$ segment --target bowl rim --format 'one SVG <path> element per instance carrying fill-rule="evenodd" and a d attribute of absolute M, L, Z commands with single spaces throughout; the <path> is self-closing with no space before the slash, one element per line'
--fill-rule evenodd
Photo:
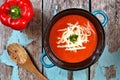
<path fill-rule="evenodd" d="M 84 69 L 90 66 L 96 62 L 97 62 L 103 51 L 105 46 L 105 33 L 101 23 L 98 19 L 97 17 L 96 17 L 90 12 L 86 10 L 77 8 L 72 8 L 68 9 L 61 11 L 54 16 L 53 17 L 50 21 L 45 32 L 44 37 L 45 35 L 44 40 L 44 48 L 48 58 L 49 58 L 52 63 L 61 68 L 68 70 L 72 70 L 72 71 Z M 95 50 L 91 56 L 85 60 L 77 63 L 69 63 L 61 60 L 57 57 L 55 55 L 52 51 L 51 47 L 50 49 L 49 39 L 48 39 L 50 34 L 49 34 L 53 24 L 55 23 L 54 20 L 60 16 L 66 13 L 68 13 L 67 15 L 73 14 L 74 13 L 77 14 L 74 12 L 82 12 L 88 14 L 86 15 L 94 19 L 95 22 L 96 20 L 96 23 L 92 21 L 91 20 L 92 24 L 96 25 L 95 24 L 99 25 L 98 29 L 99 28 L 100 29 L 99 33 L 101 34 L 102 41 L 98 40 L 97 46 L 96 46 Z M 85 15 L 81 15 L 85 17 L 87 16 Z M 97 31 L 97 35 L 98 35 L 98 31 L 96 30 Z M 86 18 L 89 20 L 91 19 Z M 60 19 L 55 20 L 57 21 Z M 96 26 L 93 27 L 97 28 Z M 70 13 L 71 11 L 72 13 Z M 63 15 L 62 17 L 64 17 Z"/>

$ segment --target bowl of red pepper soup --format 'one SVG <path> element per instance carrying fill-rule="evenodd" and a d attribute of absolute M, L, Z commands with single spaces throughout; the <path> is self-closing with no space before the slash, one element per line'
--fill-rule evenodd
<path fill-rule="evenodd" d="M 45 54 L 50 60 L 53 64 L 61 68 L 69 70 L 74 70 L 83 69 L 88 67 L 97 61 L 101 54 L 102 54 L 105 44 L 105 36 L 103 28 L 107 22 L 108 19 L 106 15 L 103 11 L 99 10 L 92 13 L 89 12 L 85 10 L 81 9 L 72 8 L 72 9 L 63 10 L 54 16 L 48 25 L 45 33 L 44 44 Z M 95 15 L 96 15 L 99 14 L 103 16 L 104 17 L 104 21 L 101 23 Z M 47 65 L 48 68 L 49 64 L 48 66 L 44 61 L 43 57 L 41 61 L 46 68 L 46 66 Z"/>

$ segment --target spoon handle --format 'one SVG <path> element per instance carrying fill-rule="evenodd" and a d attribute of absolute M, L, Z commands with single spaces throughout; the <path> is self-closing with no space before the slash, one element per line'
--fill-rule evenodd
<path fill-rule="evenodd" d="M 36 74 L 36 77 L 37 75 L 39 79 L 42 80 L 46 80 L 48 79 L 44 76 L 36 69 L 34 73 Z"/>
<path fill-rule="evenodd" d="M 37 77 L 38 75 L 39 80 L 47 80 L 47 78 L 41 74 L 33 64 L 29 57 L 28 56 L 26 63 L 28 63 L 24 65 L 24 69 L 25 67 L 28 71 L 33 72 Z"/>
<path fill-rule="evenodd" d="M 7 48 L 7 52 L 8 50 L 9 55 L 14 62 L 15 62 L 20 66 L 35 74 L 36 74 L 37 77 L 38 75 L 39 80 L 47 80 L 47 78 L 40 73 L 34 65 L 29 56 L 25 50 L 22 46 L 16 43 L 14 43 L 10 44 Z"/>

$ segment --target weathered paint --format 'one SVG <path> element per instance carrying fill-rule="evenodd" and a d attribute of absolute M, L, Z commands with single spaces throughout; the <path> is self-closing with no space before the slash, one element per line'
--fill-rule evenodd
<path fill-rule="evenodd" d="M 68 79 L 67 74 L 67 70 L 62 69 L 57 67 L 58 66 L 55 66 L 51 68 L 45 68 L 45 71 L 47 72 L 45 72 L 48 79 L 51 80 L 68 80 L 67 77 Z M 46 61 L 46 63 L 51 64 L 50 60 L 47 58 Z"/>
<path fill-rule="evenodd" d="M 33 41 L 32 39 L 28 39 L 27 35 L 19 31 L 13 30 L 13 31 L 10 38 L 8 39 L 7 44 L 8 45 L 13 42 L 15 42 L 21 44 L 22 46 L 26 46 Z"/>
<path fill-rule="evenodd" d="M 112 55 L 108 50 L 108 46 L 106 46 L 104 51 L 98 62 L 98 64 L 95 70 L 95 75 L 93 79 L 94 80 L 106 80 L 105 72 L 105 68 L 107 67 L 111 67 L 109 66 L 114 65 L 116 68 L 116 77 L 108 79 L 109 80 L 120 80 L 120 61 L 119 63 L 120 57 L 120 48 L 116 53 L 115 51 Z"/>
<path fill-rule="evenodd" d="M 109 44 L 106 44 L 110 47 L 109 50 L 110 50 L 114 51 L 118 49 L 120 41 L 119 35 L 120 31 L 119 22 L 119 14 L 118 14 L 120 10 L 119 4 L 120 0 L 92 0 L 92 8 L 93 10 L 100 9 L 106 11 L 109 17 L 109 22 L 106 32 L 106 38 L 108 35 L 107 42 Z M 120 50 L 119 50 L 113 54 L 109 54 L 110 52 L 108 50 L 108 48 L 106 48 L 97 65 L 95 65 L 94 69 L 91 70 L 91 72 L 95 73 L 95 74 L 92 80 L 106 80 L 105 74 L 106 68 L 107 66 L 108 68 L 112 65 L 114 65 L 116 69 L 116 78 L 109 79 L 112 80 L 120 80 L 120 64 L 119 60 L 120 58 L 118 54 L 120 54 Z M 52 16 L 51 15 L 51 11 L 53 11 L 54 4 L 59 4 L 59 8 L 60 7 L 58 11 L 68 8 L 73 7 L 77 7 L 87 9 L 87 5 L 88 5 L 85 0 L 43 0 L 43 3 L 45 4 L 43 7 L 44 16 L 43 14 L 44 19 L 43 23 L 44 27 L 45 27 L 49 20 Z M 75 71 L 73 77 L 74 75 L 74 80 L 84 80 L 85 77 L 88 77 L 85 74 L 86 71 Z M 36 0 L 38 1 L 32 0 L 31 1 L 33 2 L 35 9 L 37 9 L 39 12 L 41 8 L 38 8 L 41 6 L 41 2 L 42 0 Z M 53 75 L 54 70 L 58 69 L 54 67 L 53 66 L 53 70 L 52 68 L 47 71 L 46 73 L 49 77 L 47 77 L 51 79 L 54 80 L 56 79 L 50 77 L 50 74 Z M 59 76 L 62 78 L 57 77 L 59 74 L 58 70 L 55 72 L 58 74 L 54 74 L 54 77 L 58 78 L 56 80 L 63 80 L 63 76 Z M 5 28 L 1 29 L 0 30 L 0 34 L 3 34 L 3 32 L 6 32 L 7 29 L 3 29 Z M 29 77 L 23 76 L 22 80 L 27 80 L 27 79 Z M 39 24 L 39 20 L 35 18 L 35 21 L 32 22 L 34 23 L 36 20 L 38 26 Z M 4 73 L 5 77 L 7 77 L 9 76 L 6 76 L 7 72 L 11 71 L 10 69 Z M 5 0 L 0 0 L 0 4 L 2 4 L 4 1 Z M 33 30 L 31 27 L 31 29 L 29 30 L 25 30 L 31 33 L 31 31 L 30 30 Z M 5 37 L 4 36 L 2 40 L 1 38 L 1 41 L 5 39 L 7 38 Z M 0 80 L 1 80 L 4 78 L 1 79 L 2 75 L 1 73 L 0 75 Z M 32 35 L 28 33 L 30 36 L 34 36 Z M 9 32 L 5 33 L 8 34 L 11 32 Z M 36 32 L 36 29 L 34 29 L 34 31 Z M 40 13 L 35 12 L 37 13 L 35 15 Z M 36 26 L 34 24 L 32 24 L 33 27 L 33 25 Z M 5 45 L 1 45 L 2 47 Z M 65 71 L 66 74 L 65 75 L 68 73 Z M 21 73 L 22 75 L 24 74 L 22 73 Z M 28 72 L 27 75 L 29 75 Z M 65 76 L 66 78 L 68 77 L 66 76 Z M 29 80 L 31 80 L 32 79 L 28 79 Z M 38 14 L 37 17 L 38 19 Z M 38 27 L 37 29 L 39 30 Z M 3 43 L 5 42 L 0 42 Z M 29 25 L 31 26 L 31 24 Z M 105 53 L 105 57 L 104 55 Z M 6 69 L 5 67 L 4 69 Z M 95 68 L 95 72 L 94 70 Z M 46 68 L 45 69 L 46 71 Z"/>
<path fill-rule="evenodd" d="M 116 66 L 114 65 L 112 65 L 108 67 L 105 67 L 105 75 L 107 80 L 111 79 L 112 78 L 116 78 Z"/>
<path fill-rule="evenodd" d="M 55 66 L 51 68 L 45 68 L 45 71 L 47 72 L 45 72 L 48 79 L 51 80 L 59 80 L 57 79 L 62 80 L 68 80 L 67 74 L 67 70 L 62 70 L 64 69 L 59 68 L 56 66 Z M 58 5 L 55 5 L 55 8 L 53 12 L 53 15 L 56 15 L 57 13 L 57 11 L 59 7 Z M 46 63 L 51 64 L 51 62 L 47 57 L 46 59 Z"/>
<path fill-rule="evenodd" d="M 55 66 L 51 68 L 45 68 L 46 73 L 45 71 L 45 73 L 48 79 L 51 80 L 59 80 L 57 79 L 62 80 L 68 80 L 68 74 L 67 76 L 68 72 L 68 71 L 60 68 L 56 66 Z M 87 70 L 86 72 L 87 69 L 83 70 L 75 71 L 73 71 L 73 80 L 87 80 L 88 79 L 86 73 L 87 75 Z M 51 61 L 47 58 L 46 57 L 46 62 L 47 64 L 51 64 Z"/>
<path fill-rule="evenodd" d="M 65 70 L 60 68 L 56 66 L 55 67 L 49 68 L 45 68 L 46 73 L 45 71 L 45 73 L 49 80 L 68 80 L 68 75 L 69 77 L 68 72 L 69 74 L 68 70 Z M 73 77 L 71 74 L 71 78 L 73 78 L 73 80 L 87 80 L 87 74 L 86 76 L 87 73 L 85 68 L 84 70 L 74 71 L 73 72 Z M 53 12 L 53 15 L 56 15 L 59 8 L 59 5 L 55 5 L 55 8 Z M 50 64 L 51 62 L 47 57 L 46 62 L 46 63 Z M 72 72 L 71 71 L 71 73 L 72 73 Z"/>
<path fill-rule="evenodd" d="M 57 79 L 62 80 L 68 80 L 68 75 L 69 77 L 68 72 L 68 71 L 60 68 L 56 66 L 55 66 L 51 68 L 45 68 L 46 73 L 45 71 L 45 73 L 48 79 L 51 80 L 59 80 Z M 74 71 L 73 72 L 73 80 L 87 80 L 88 78 L 86 77 L 89 77 L 85 74 L 87 74 L 87 69 L 82 70 Z M 45 63 L 50 64 L 52 64 L 50 60 L 46 57 Z"/>
<path fill-rule="evenodd" d="M 56 15 L 59 8 L 59 5 L 55 5 L 55 9 L 54 10 L 53 15 Z"/>
<path fill-rule="evenodd" d="M 83 69 L 85 70 L 74 71 L 74 72 L 73 76 L 74 80 L 87 80 L 88 78 L 86 77 L 89 77 L 85 74 L 87 74 L 87 70 L 86 72 L 87 69 Z"/>
<path fill-rule="evenodd" d="M 0 59 L 2 64 L 3 63 L 7 65 L 8 66 L 12 66 L 13 68 L 12 73 L 11 80 L 20 80 L 19 77 L 18 72 L 18 68 L 17 64 L 12 61 L 9 56 L 7 52 L 7 50 L 4 50 L 2 54 L 1 56 L 0 54 Z M 1 75 L 2 75 L 2 74 L 1 73 Z"/>
<path fill-rule="evenodd" d="M 20 80 L 19 77 L 18 72 L 18 68 L 17 64 L 12 61 L 7 52 L 7 50 L 3 50 L 2 54 L 0 56 L 0 63 L 3 63 L 7 65 L 8 66 L 12 66 L 13 68 L 11 78 L 11 80 Z M 14 42 L 17 43 L 21 44 L 22 46 L 26 46 L 34 40 L 32 40 L 27 38 L 27 36 L 23 33 L 22 32 L 13 30 L 13 31 L 10 37 L 7 42 L 6 47 L 10 44 Z M 2 76 L 2 74 L 0 74 L 0 79 Z"/>

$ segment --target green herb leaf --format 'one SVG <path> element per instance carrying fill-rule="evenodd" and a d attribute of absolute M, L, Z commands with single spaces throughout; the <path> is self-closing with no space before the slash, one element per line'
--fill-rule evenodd
<path fill-rule="evenodd" d="M 74 34 L 72 36 L 71 34 L 69 38 L 72 43 L 75 43 L 77 41 L 78 35 Z"/>

